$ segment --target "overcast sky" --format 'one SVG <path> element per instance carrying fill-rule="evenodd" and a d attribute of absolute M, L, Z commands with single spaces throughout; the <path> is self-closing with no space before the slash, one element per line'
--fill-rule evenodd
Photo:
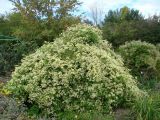
<path fill-rule="evenodd" d="M 90 13 L 89 12 L 91 7 L 96 6 L 94 5 L 100 6 L 101 6 L 101 7 L 105 12 L 106 14 L 109 9 L 114 9 L 112 10 L 123 7 L 124 6 L 129 6 L 127 7 L 138 9 L 143 15 L 147 17 L 147 16 L 155 14 L 159 14 L 160 12 L 160 0 L 78 0 L 84 3 L 82 4 L 81 9 L 84 12 L 86 12 L 86 16 L 89 17 Z M 0 0 L 0 13 L 3 14 L 6 12 L 10 12 L 13 7 L 13 6 L 9 0 Z"/>

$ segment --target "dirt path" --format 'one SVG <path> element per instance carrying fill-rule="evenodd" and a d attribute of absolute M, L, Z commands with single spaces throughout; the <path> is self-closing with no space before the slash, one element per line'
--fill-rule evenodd
<path fill-rule="evenodd" d="M 128 109 L 117 109 L 114 114 L 115 118 L 115 120 L 128 120 L 129 114 L 130 114 L 130 110 Z"/>

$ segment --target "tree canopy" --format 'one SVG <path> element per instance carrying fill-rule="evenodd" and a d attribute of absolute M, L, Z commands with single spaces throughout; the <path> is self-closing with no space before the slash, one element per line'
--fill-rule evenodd
<path fill-rule="evenodd" d="M 106 39 L 110 42 L 111 42 L 114 47 L 118 47 L 118 46 L 123 44 L 127 41 L 138 40 L 149 42 L 155 44 L 159 42 L 160 38 L 160 27 L 159 16 L 155 16 L 148 18 L 144 18 L 140 12 L 138 10 L 130 9 L 128 7 L 124 7 L 119 10 L 110 10 L 106 16 L 102 25 L 103 36 L 105 40 Z"/>
<path fill-rule="evenodd" d="M 69 26 L 76 23 L 80 22 L 80 19 L 72 14 L 76 9 L 81 3 L 76 0 L 71 0 L 73 1 L 67 0 L 21 0 L 10 0 L 13 4 L 15 6 L 15 10 L 19 13 L 20 13 L 22 21 L 22 26 L 15 30 L 16 31 L 15 34 L 18 38 L 25 40 L 31 41 L 35 41 L 40 45 L 42 45 L 44 41 L 44 40 L 49 41 L 53 41 L 53 39 L 57 36 L 64 30 Z"/>

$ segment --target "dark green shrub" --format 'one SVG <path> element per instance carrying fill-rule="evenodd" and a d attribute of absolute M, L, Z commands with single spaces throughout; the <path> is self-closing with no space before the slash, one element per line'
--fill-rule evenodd
<path fill-rule="evenodd" d="M 27 105 L 28 109 L 33 111 L 38 111 L 38 114 L 58 115 L 66 111 L 74 111 L 78 113 L 89 111 L 97 111 L 101 112 L 110 113 L 111 109 L 121 104 L 127 104 L 141 96 L 143 92 L 137 87 L 136 83 L 133 78 L 129 73 L 128 69 L 124 67 L 121 57 L 112 51 L 110 45 L 106 42 L 102 40 L 101 32 L 96 28 L 90 26 L 84 25 L 79 25 L 70 28 L 52 43 L 48 43 L 44 45 L 40 48 L 34 53 L 27 56 L 22 60 L 22 64 L 16 68 L 12 75 L 12 79 L 8 84 L 8 89 L 23 103 Z"/>
<path fill-rule="evenodd" d="M 126 44 L 119 47 L 118 51 L 124 59 L 124 61 L 127 67 L 131 69 L 132 74 L 139 77 L 141 81 L 145 80 L 150 79 L 157 79 L 157 78 L 159 75 L 160 74 L 158 66 L 160 58 L 160 53 L 154 45 L 149 43 L 138 41 L 131 41 L 133 42 L 126 43 Z"/>
<path fill-rule="evenodd" d="M 32 51 L 36 48 L 36 45 L 34 44 L 23 42 L 21 42 L 17 40 L 7 39 L 9 40 L 5 39 L 1 40 L 0 38 L 0 75 L 5 75 L 7 71 L 8 72 L 11 72 L 14 68 L 14 66 L 18 64 L 21 60 L 24 55 L 27 54 Z"/>

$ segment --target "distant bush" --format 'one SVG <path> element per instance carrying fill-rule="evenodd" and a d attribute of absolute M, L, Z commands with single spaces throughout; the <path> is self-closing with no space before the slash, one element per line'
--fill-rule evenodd
<path fill-rule="evenodd" d="M 11 72 L 14 68 L 14 66 L 18 64 L 21 60 L 23 56 L 23 55 L 27 54 L 31 51 L 32 51 L 37 47 L 33 44 L 32 44 L 24 42 L 17 41 L 7 40 L 0 40 L 0 75 L 5 75 L 7 72 Z"/>
<path fill-rule="evenodd" d="M 118 51 L 124 59 L 125 64 L 131 69 L 133 75 L 138 76 L 143 79 L 147 80 L 148 79 L 154 79 L 158 77 L 160 73 L 159 71 L 160 69 L 158 64 L 160 64 L 159 62 L 160 58 L 160 53 L 154 45 L 146 42 L 137 41 L 134 41 L 127 43 L 124 45 L 120 46 Z"/>
<path fill-rule="evenodd" d="M 45 114 L 50 115 L 54 113 L 57 115 L 66 111 L 73 111 L 77 112 L 94 111 L 109 113 L 113 107 L 120 105 L 129 103 L 142 95 L 142 91 L 137 87 L 136 83 L 133 78 L 129 73 L 128 69 L 124 67 L 121 57 L 113 52 L 109 44 L 102 40 L 101 32 L 96 28 L 90 26 L 84 25 L 79 25 L 70 28 L 52 43 L 48 43 L 44 45 L 40 48 L 34 53 L 27 56 L 22 60 L 22 64 L 16 68 L 12 75 L 12 78 L 8 85 L 9 90 L 23 103 L 28 107 L 29 111 L 34 114 Z"/>

